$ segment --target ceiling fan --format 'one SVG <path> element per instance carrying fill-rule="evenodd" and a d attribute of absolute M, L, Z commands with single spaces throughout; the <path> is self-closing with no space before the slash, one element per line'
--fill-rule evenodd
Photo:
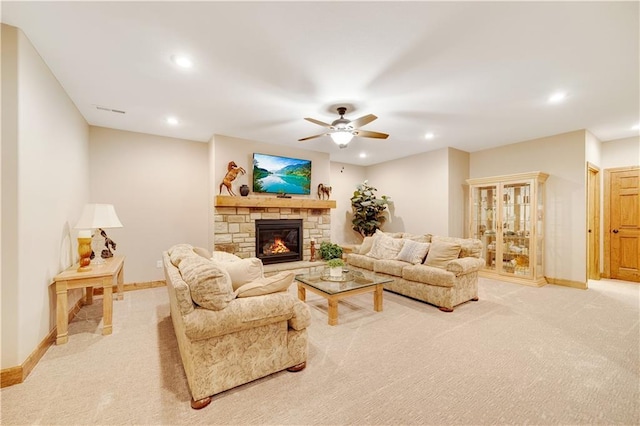
<path fill-rule="evenodd" d="M 338 107 L 337 110 L 340 118 L 334 121 L 330 124 L 311 118 L 304 118 L 308 121 L 330 129 L 329 131 L 320 134 L 299 139 L 299 141 L 305 141 L 327 135 L 331 137 L 334 142 L 341 148 L 346 148 L 348 144 L 354 136 L 382 139 L 388 138 L 389 134 L 358 129 L 361 127 L 377 119 L 377 115 L 369 114 L 352 121 L 343 117 L 346 112 L 346 107 Z"/>

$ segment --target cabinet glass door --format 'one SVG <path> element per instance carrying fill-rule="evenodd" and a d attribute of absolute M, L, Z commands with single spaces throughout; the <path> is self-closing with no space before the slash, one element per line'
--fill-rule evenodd
<path fill-rule="evenodd" d="M 543 266 L 544 260 L 544 183 L 550 175 L 540 172 L 530 172 L 493 177 L 468 179 L 469 189 L 469 227 L 467 231 L 470 236 L 480 240 L 483 244 L 482 254 L 485 261 L 485 266 L 482 272 L 487 276 L 528 285 L 542 286 L 546 283 Z"/>
<path fill-rule="evenodd" d="M 501 257 L 501 273 L 510 274 L 530 277 L 532 269 L 529 262 L 530 237 L 532 229 L 531 216 L 531 184 L 526 182 L 504 184 L 501 189 L 501 216 L 502 220 L 501 227 L 502 234 Z"/>
<path fill-rule="evenodd" d="M 473 238 L 483 241 L 482 256 L 485 260 L 487 269 L 496 269 L 496 243 L 497 215 L 496 202 L 498 194 L 498 187 L 494 185 L 474 187 L 472 196 L 473 204 L 473 213 L 471 218 Z"/>

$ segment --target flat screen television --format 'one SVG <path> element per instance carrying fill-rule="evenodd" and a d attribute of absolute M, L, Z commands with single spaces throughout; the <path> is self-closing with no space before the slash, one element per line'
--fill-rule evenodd
<path fill-rule="evenodd" d="M 258 193 L 297 194 L 302 194 L 306 195 L 310 194 L 311 174 L 311 161 L 302 159 L 255 153 L 253 155 L 253 192 Z"/>

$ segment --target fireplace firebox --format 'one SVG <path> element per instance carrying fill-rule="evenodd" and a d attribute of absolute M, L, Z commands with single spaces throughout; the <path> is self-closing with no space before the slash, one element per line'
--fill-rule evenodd
<path fill-rule="evenodd" d="M 268 264 L 298 261 L 302 260 L 303 244 L 302 219 L 288 219 L 270 220 L 264 219 L 255 221 L 256 233 L 255 241 L 256 257 L 262 260 L 263 264 Z"/>

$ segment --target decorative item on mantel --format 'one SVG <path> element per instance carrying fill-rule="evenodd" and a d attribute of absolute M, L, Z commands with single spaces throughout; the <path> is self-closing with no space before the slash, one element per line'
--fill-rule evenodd
<path fill-rule="evenodd" d="M 233 161 L 228 163 L 227 172 L 222 182 L 219 187 L 219 193 L 221 194 L 223 186 L 227 189 L 228 193 L 233 196 L 237 196 L 236 195 L 232 188 L 232 182 L 237 178 L 238 174 L 244 175 L 246 173 L 245 169 L 239 166 Z"/>
<path fill-rule="evenodd" d="M 114 257 L 110 249 L 116 250 L 116 243 L 108 237 L 103 228 L 110 228 L 123 227 L 116 213 L 113 205 L 109 204 L 86 204 L 80 218 L 74 228 L 80 230 L 78 236 L 78 252 L 80 257 L 78 271 L 79 272 L 91 271 L 90 263 L 94 257 L 94 253 L 91 247 L 92 237 L 92 231 L 97 229 L 105 239 L 105 245 L 106 249 L 102 249 L 101 256 L 104 259 Z M 94 263 L 98 264 L 105 262 L 97 259 Z"/>
<path fill-rule="evenodd" d="M 325 195 L 327 199 L 330 199 L 332 188 L 333 187 L 325 185 L 321 182 L 318 186 L 317 191 L 318 199 L 319 199 L 323 200 L 325 197 Z"/>
<path fill-rule="evenodd" d="M 250 190 L 248 186 L 249 185 L 244 184 L 240 186 L 240 192 L 241 196 L 245 197 L 249 195 Z"/>
<path fill-rule="evenodd" d="M 315 239 L 312 238 L 310 241 L 310 253 L 311 253 L 310 257 L 310 261 L 313 262 L 315 261 L 315 256 L 316 252 L 315 245 Z"/>

